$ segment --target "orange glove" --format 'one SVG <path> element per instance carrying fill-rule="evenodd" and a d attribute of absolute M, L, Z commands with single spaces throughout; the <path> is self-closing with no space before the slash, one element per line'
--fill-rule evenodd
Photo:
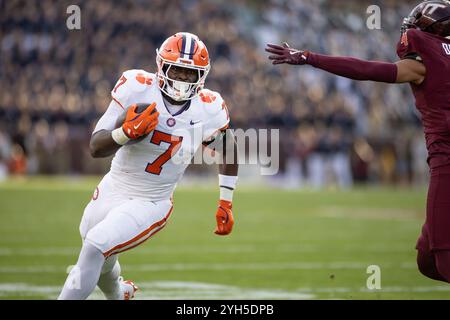
<path fill-rule="evenodd" d="M 124 123 L 122 124 L 122 128 L 125 134 L 131 139 L 136 139 L 142 136 L 148 135 L 150 132 L 154 130 L 158 123 L 158 119 L 159 113 L 155 110 L 156 106 L 156 103 L 152 103 L 148 108 L 141 113 L 136 112 L 138 108 L 136 105 L 134 105 L 127 109 L 126 117 Z"/>
<path fill-rule="evenodd" d="M 218 208 L 216 214 L 217 228 L 216 226 L 215 234 L 220 235 L 228 235 L 232 230 L 234 224 L 234 220 L 232 212 L 232 203 L 229 201 L 224 200 L 220 200 Z"/>

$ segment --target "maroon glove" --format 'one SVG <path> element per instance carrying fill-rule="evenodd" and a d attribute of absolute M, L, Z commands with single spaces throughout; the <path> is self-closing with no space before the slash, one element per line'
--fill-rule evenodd
<path fill-rule="evenodd" d="M 286 41 L 282 46 L 271 44 L 267 44 L 267 49 L 266 47 L 265 51 L 274 54 L 269 56 L 269 60 L 273 60 L 272 63 L 273 65 L 285 63 L 293 65 L 303 65 L 307 63 L 307 59 L 309 52 L 307 51 L 299 50 L 290 48 Z"/>

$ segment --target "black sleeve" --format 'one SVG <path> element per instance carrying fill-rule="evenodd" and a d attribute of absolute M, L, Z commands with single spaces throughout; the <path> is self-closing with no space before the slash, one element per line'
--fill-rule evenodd
<path fill-rule="evenodd" d="M 202 143 L 204 147 L 205 146 L 211 146 L 216 145 L 221 142 L 225 135 L 226 131 L 227 130 L 220 130 L 215 136 L 211 137 L 211 139 Z"/>

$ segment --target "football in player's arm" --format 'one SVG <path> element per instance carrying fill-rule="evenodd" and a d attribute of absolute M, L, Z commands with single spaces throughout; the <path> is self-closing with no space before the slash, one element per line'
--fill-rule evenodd
<path fill-rule="evenodd" d="M 397 47 L 397 53 L 400 59 L 395 63 L 362 60 L 357 58 L 322 55 L 305 50 L 291 49 L 286 42 L 282 45 L 268 44 L 266 49 L 273 64 L 310 65 L 334 74 L 356 80 L 368 80 L 389 83 L 410 83 L 423 124 L 428 155 L 427 161 L 431 172 L 430 183 L 428 191 L 426 220 L 416 246 L 418 251 L 417 262 L 419 270 L 429 278 L 450 283 L 450 203 L 448 199 L 448 190 L 450 190 L 450 50 L 450 1 L 425 1 L 416 6 L 403 22 L 401 37 Z"/>

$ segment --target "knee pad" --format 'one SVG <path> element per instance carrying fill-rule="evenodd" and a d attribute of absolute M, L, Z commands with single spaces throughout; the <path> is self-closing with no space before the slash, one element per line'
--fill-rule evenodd
<path fill-rule="evenodd" d="M 111 233 L 115 232 L 109 228 L 107 228 L 103 222 L 101 222 L 94 227 L 88 231 L 85 237 L 84 242 L 88 243 L 91 245 L 95 247 L 103 253 L 107 250 L 111 241 Z"/>

